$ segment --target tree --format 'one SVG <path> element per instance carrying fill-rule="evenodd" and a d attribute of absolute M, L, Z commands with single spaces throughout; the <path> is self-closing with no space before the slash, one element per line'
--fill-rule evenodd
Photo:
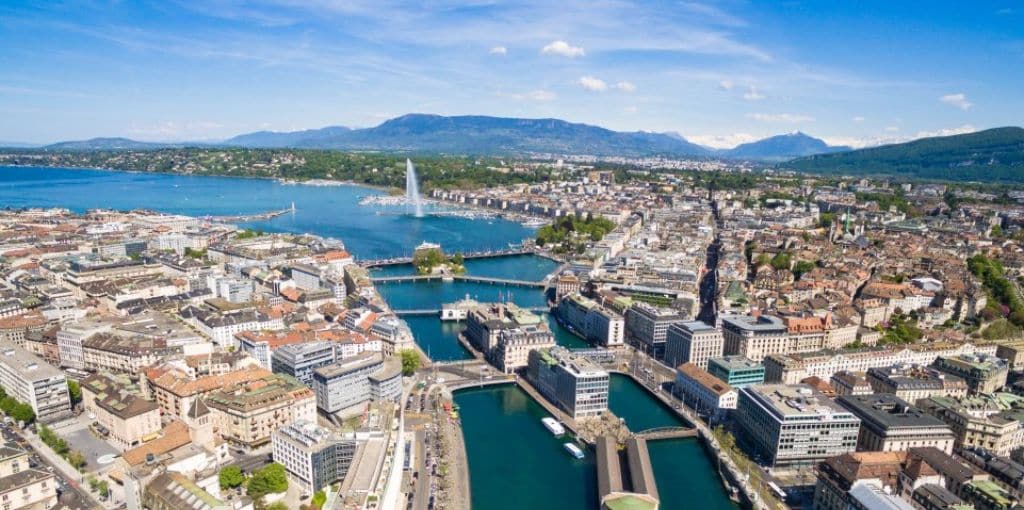
<path fill-rule="evenodd" d="M 311 502 L 312 506 L 317 509 L 320 509 L 326 501 L 326 493 L 322 490 L 318 490 L 313 496 Z"/>
<path fill-rule="evenodd" d="M 229 465 L 220 470 L 219 477 L 219 482 L 221 489 L 235 488 L 240 486 L 245 482 L 245 478 L 240 468 L 235 465 Z"/>
<path fill-rule="evenodd" d="M 453 265 L 460 266 L 464 265 L 465 260 L 463 255 L 460 251 L 451 258 L 451 262 Z"/>
<path fill-rule="evenodd" d="M 31 423 L 35 418 L 35 413 L 30 405 L 22 403 L 17 403 L 9 413 L 10 417 L 15 420 L 24 423 Z"/>
<path fill-rule="evenodd" d="M 794 267 L 792 271 L 796 279 L 798 279 L 804 274 L 811 271 L 815 268 L 815 264 L 813 262 L 805 261 L 798 261 Z"/>
<path fill-rule="evenodd" d="M 790 269 L 791 265 L 791 257 L 788 253 L 784 252 L 780 252 L 771 259 L 770 263 L 773 268 L 778 270 L 783 269 Z"/>
<path fill-rule="evenodd" d="M 250 479 L 247 486 L 247 495 L 255 499 L 259 499 L 267 494 L 285 492 L 288 487 L 288 483 L 286 473 L 284 466 L 278 463 L 272 463 L 255 472 Z"/>
<path fill-rule="evenodd" d="M 87 464 L 86 460 L 84 456 L 81 452 L 77 451 L 72 451 L 66 455 L 66 459 L 72 466 L 79 470 Z"/>
<path fill-rule="evenodd" d="M 266 507 L 266 510 L 289 510 L 288 506 L 283 502 L 282 501 L 278 501 L 273 503 Z"/>
<path fill-rule="evenodd" d="M 71 379 L 67 379 L 67 384 L 69 396 L 73 405 L 81 402 L 82 398 L 82 393 L 81 388 L 78 382 Z"/>
<path fill-rule="evenodd" d="M 411 376 L 419 369 L 421 360 L 419 354 L 413 349 L 404 349 L 400 351 L 400 355 L 402 366 L 402 372 L 404 376 Z"/>

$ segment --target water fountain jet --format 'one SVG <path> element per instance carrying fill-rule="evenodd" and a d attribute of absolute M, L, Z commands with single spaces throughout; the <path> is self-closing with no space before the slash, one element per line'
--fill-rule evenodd
<path fill-rule="evenodd" d="M 406 173 L 406 200 L 407 204 L 412 206 L 414 216 L 419 218 L 424 217 L 422 201 L 419 190 L 415 167 L 411 160 L 407 158 Z"/>

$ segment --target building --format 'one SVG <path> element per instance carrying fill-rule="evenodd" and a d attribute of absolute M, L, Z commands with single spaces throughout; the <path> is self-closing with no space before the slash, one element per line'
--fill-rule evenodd
<path fill-rule="evenodd" d="M 312 387 L 313 381 L 313 371 L 317 368 L 328 365 L 335 362 L 337 358 L 334 343 L 327 341 L 318 341 L 314 342 L 306 342 L 283 345 L 272 353 L 271 363 L 273 372 L 288 375 L 297 379 L 305 385 Z"/>
<path fill-rule="evenodd" d="M 153 365 L 170 356 L 183 354 L 183 347 L 169 345 L 166 339 L 157 337 L 146 337 L 137 335 L 123 336 L 110 333 L 100 333 L 83 340 L 82 346 L 86 370 L 94 371 L 108 371 L 133 375 L 138 373 L 142 368 Z"/>
<path fill-rule="evenodd" d="M 229 510 L 232 506 L 218 499 L 179 472 L 168 471 L 158 475 L 147 483 L 142 494 L 142 501 L 143 507 L 149 510 Z"/>
<path fill-rule="evenodd" d="M 1019 340 L 1017 341 L 1008 341 L 1000 343 L 997 347 L 996 352 L 996 356 L 1007 361 L 1010 366 L 1010 370 L 1017 371 L 1024 369 L 1024 341 Z"/>
<path fill-rule="evenodd" d="M 791 386 L 781 385 L 759 385 L 745 387 L 739 390 L 736 419 L 740 431 L 738 437 L 752 455 L 760 459 L 763 464 L 772 467 L 787 467 L 810 466 L 826 458 L 854 451 L 856 447 L 860 421 L 857 417 L 809 386 L 800 384 Z"/>
<path fill-rule="evenodd" d="M 528 366 L 530 353 L 535 350 L 549 348 L 557 345 L 553 334 L 546 323 L 540 322 L 536 324 L 531 324 L 509 329 L 505 329 L 500 332 L 498 344 L 492 352 L 491 361 L 497 368 L 507 374 Z"/>
<path fill-rule="evenodd" d="M 765 369 L 763 364 L 751 360 L 745 357 L 737 355 L 733 355 L 708 359 L 708 372 L 712 375 L 736 389 L 755 384 L 763 384 L 765 377 Z"/>
<path fill-rule="evenodd" d="M 951 454 L 955 440 L 954 434 L 944 422 L 935 417 L 915 408 L 892 394 L 881 393 L 864 395 L 845 395 L 838 398 L 837 403 L 848 410 L 860 419 L 861 423 L 857 444 L 857 451 L 903 451 L 913 447 L 933 447 Z"/>
<path fill-rule="evenodd" d="M 263 379 L 272 375 L 270 371 L 262 368 L 250 368 L 231 371 L 227 373 L 202 376 L 186 373 L 177 368 L 167 369 L 155 367 L 142 371 L 144 378 L 141 385 L 147 396 L 151 396 L 160 407 L 162 414 L 169 417 L 183 417 L 195 400 L 226 387 L 234 386 Z"/>
<path fill-rule="evenodd" d="M 298 420 L 314 421 L 316 417 L 316 399 L 312 391 L 293 378 L 278 374 L 273 374 L 262 379 L 226 387 L 208 394 L 202 400 L 212 412 L 213 420 L 223 438 L 233 444 L 251 448 L 260 446 L 270 442 L 272 431 Z"/>
<path fill-rule="evenodd" d="M 865 374 L 861 372 L 840 371 L 834 374 L 830 379 L 829 383 L 837 395 L 862 395 L 874 393 L 872 388 L 865 378 Z"/>
<path fill-rule="evenodd" d="M 727 384 L 696 365 L 692 363 L 684 363 L 677 368 L 674 390 L 684 403 L 696 410 L 698 414 L 709 417 L 710 422 L 717 422 L 725 419 L 730 411 L 736 409 L 738 396 L 737 390 Z"/>
<path fill-rule="evenodd" d="M 890 393 L 906 401 L 911 402 L 935 396 L 946 396 L 956 398 L 967 396 L 967 385 L 965 381 L 958 377 L 941 372 L 934 368 L 920 365 L 902 364 L 888 367 L 875 367 L 868 370 L 866 375 L 868 382 L 875 393 Z"/>
<path fill-rule="evenodd" d="M 111 322 L 98 319 L 82 319 L 77 321 L 64 324 L 56 335 L 57 343 L 61 361 L 61 366 L 81 370 L 85 369 L 85 358 L 83 344 L 85 339 L 100 333 L 109 332 L 113 326 Z"/>
<path fill-rule="evenodd" d="M 578 294 L 573 294 L 565 297 L 560 301 L 557 310 L 558 316 L 570 331 L 584 338 L 590 343 L 607 347 L 616 347 L 624 344 L 625 324 L 624 318 L 613 311 L 602 306 L 595 301 Z"/>
<path fill-rule="evenodd" d="M 156 436 L 162 426 L 159 406 L 154 402 L 143 398 L 133 393 L 123 384 L 109 377 L 99 374 L 92 374 L 80 382 L 84 409 L 95 416 L 95 421 L 100 424 L 107 440 L 121 451 L 131 449 Z"/>
<path fill-rule="evenodd" d="M 968 343 L 922 343 L 903 346 L 890 345 L 852 350 L 838 351 L 830 350 L 783 355 L 779 354 L 769 356 L 764 359 L 766 382 L 792 384 L 811 376 L 815 376 L 827 380 L 836 372 L 845 371 L 866 372 L 871 368 L 906 364 L 928 365 L 941 356 L 954 356 L 962 354 L 994 354 L 996 345 L 975 345 Z"/>
<path fill-rule="evenodd" d="M 528 365 L 529 353 L 532 350 L 552 347 L 556 345 L 553 334 L 545 321 L 538 315 L 523 309 L 511 303 L 501 303 L 480 306 L 469 311 L 464 336 L 471 345 L 485 355 L 486 359 L 505 373 L 510 373 Z"/>
<path fill-rule="evenodd" d="M 816 510 L 845 510 L 857 508 L 854 504 L 852 490 L 857 485 L 868 484 L 878 488 L 887 489 L 890 494 L 897 493 L 900 476 L 906 456 L 905 452 L 850 452 L 823 460 L 817 468 L 817 480 L 812 508 Z"/>
<path fill-rule="evenodd" d="M 321 288 L 321 269 L 306 265 L 293 265 L 291 268 L 291 276 L 297 288 L 305 290 L 314 290 Z"/>
<path fill-rule="evenodd" d="M 344 479 L 356 453 L 358 442 L 354 439 L 344 439 L 337 436 L 327 429 L 317 426 L 315 422 L 297 421 L 274 431 L 272 439 L 272 454 L 274 461 L 284 466 L 291 481 L 299 487 L 302 494 L 312 494 L 334 483 Z"/>
<path fill-rule="evenodd" d="M 708 367 L 708 359 L 722 356 L 724 344 L 723 336 L 720 330 L 699 321 L 687 321 L 672 324 L 666 333 L 665 354 L 665 363 L 671 366 L 676 366 L 686 363 L 692 363 L 705 371 Z"/>
<path fill-rule="evenodd" d="M 1024 445 L 1024 429 L 1018 418 L 1020 409 L 1024 409 L 1024 398 L 1004 393 L 988 395 L 979 395 L 956 398 L 941 396 L 934 396 L 920 400 L 915 404 L 921 409 L 945 422 L 953 432 L 956 439 L 954 446 L 958 449 L 978 447 L 1000 456 L 1007 456 Z"/>
<path fill-rule="evenodd" d="M 9 396 L 20 402 L 31 406 L 37 421 L 44 423 L 49 423 L 71 416 L 71 404 L 65 374 L 60 370 L 31 353 L 9 342 L 0 342 L 0 384 Z"/>
<path fill-rule="evenodd" d="M 5 444 L 0 444 L 0 501 L 4 510 L 44 510 L 53 508 L 58 504 L 57 483 L 53 474 L 41 470 L 31 469 L 30 464 L 30 455 L 27 451 Z"/>
<path fill-rule="evenodd" d="M 223 312 L 206 310 L 193 307 L 187 307 L 181 311 L 181 315 L 217 345 L 225 348 L 230 347 L 238 348 L 236 334 L 245 331 L 277 330 L 286 328 L 281 317 L 272 317 L 259 311 L 251 309 L 245 309 Z"/>
<path fill-rule="evenodd" d="M 401 361 L 392 357 L 385 359 L 378 353 L 367 352 L 313 370 L 313 388 L 315 392 L 317 407 L 327 413 L 338 413 L 375 400 L 397 400 L 401 393 Z"/>
<path fill-rule="evenodd" d="M 663 308 L 658 308 L 643 302 L 635 302 L 625 313 L 625 326 L 626 334 L 632 343 L 658 359 L 662 359 L 665 352 L 665 344 L 669 327 L 673 324 L 685 320 L 684 316 L 675 310 Z"/>
<path fill-rule="evenodd" d="M 981 480 L 972 482 L 964 486 L 963 491 L 963 499 L 968 503 L 973 505 L 976 510 L 1010 510 L 1016 507 L 1019 499 L 1015 497 L 1007 490 L 990 480 Z"/>
<path fill-rule="evenodd" d="M 961 378 L 966 382 L 969 392 L 977 394 L 985 394 L 999 391 L 1006 383 L 1009 367 L 1006 361 L 993 355 L 973 354 L 964 354 L 955 356 L 940 356 L 932 363 L 932 367 L 941 372 Z"/>
<path fill-rule="evenodd" d="M 786 353 L 792 352 L 789 346 L 789 332 L 782 320 L 776 317 L 763 315 L 748 315 L 744 316 L 724 316 L 721 320 L 721 325 L 724 343 L 724 353 L 731 355 L 741 355 L 754 361 L 760 361 L 771 354 Z"/>
<path fill-rule="evenodd" d="M 564 347 L 559 346 L 530 351 L 527 374 L 530 381 L 542 395 L 575 420 L 600 416 L 608 408 L 609 374 L 595 363 L 584 357 L 574 355 Z"/>

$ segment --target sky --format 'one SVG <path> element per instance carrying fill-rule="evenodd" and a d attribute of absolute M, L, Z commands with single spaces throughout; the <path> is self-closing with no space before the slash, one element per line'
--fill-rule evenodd
<path fill-rule="evenodd" d="M 774 1 L 489 0 L 400 2 L 352 0 L 59 1 L 29 2 L 6 0 L 0 4 L 0 142 L 45 143 L 110 135 L 157 141 L 213 141 L 256 130 L 287 131 L 337 125 L 365 128 L 406 113 L 556 118 L 626 131 L 676 132 L 695 142 L 719 148 L 797 130 L 840 144 L 859 146 L 1024 123 L 1024 0 Z"/>

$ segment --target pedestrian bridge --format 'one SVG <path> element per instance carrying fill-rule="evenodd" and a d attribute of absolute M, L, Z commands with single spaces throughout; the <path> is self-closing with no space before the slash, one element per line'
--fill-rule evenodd
<path fill-rule="evenodd" d="M 672 439 L 678 438 L 697 437 L 699 434 L 697 429 L 686 427 L 662 427 L 649 429 L 635 433 L 635 437 L 644 439 L 649 441 L 653 440 Z"/>
<path fill-rule="evenodd" d="M 457 275 L 404 275 L 400 276 L 374 277 L 370 279 L 373 284 L 381 283 L 393 283 L 427 281 L 443 281 L 447 280 L 498 285 L 526 287 L 543 288 L 547 287 L 547 281 L 537 281 L 513 279 L 479 276 Z"/>

